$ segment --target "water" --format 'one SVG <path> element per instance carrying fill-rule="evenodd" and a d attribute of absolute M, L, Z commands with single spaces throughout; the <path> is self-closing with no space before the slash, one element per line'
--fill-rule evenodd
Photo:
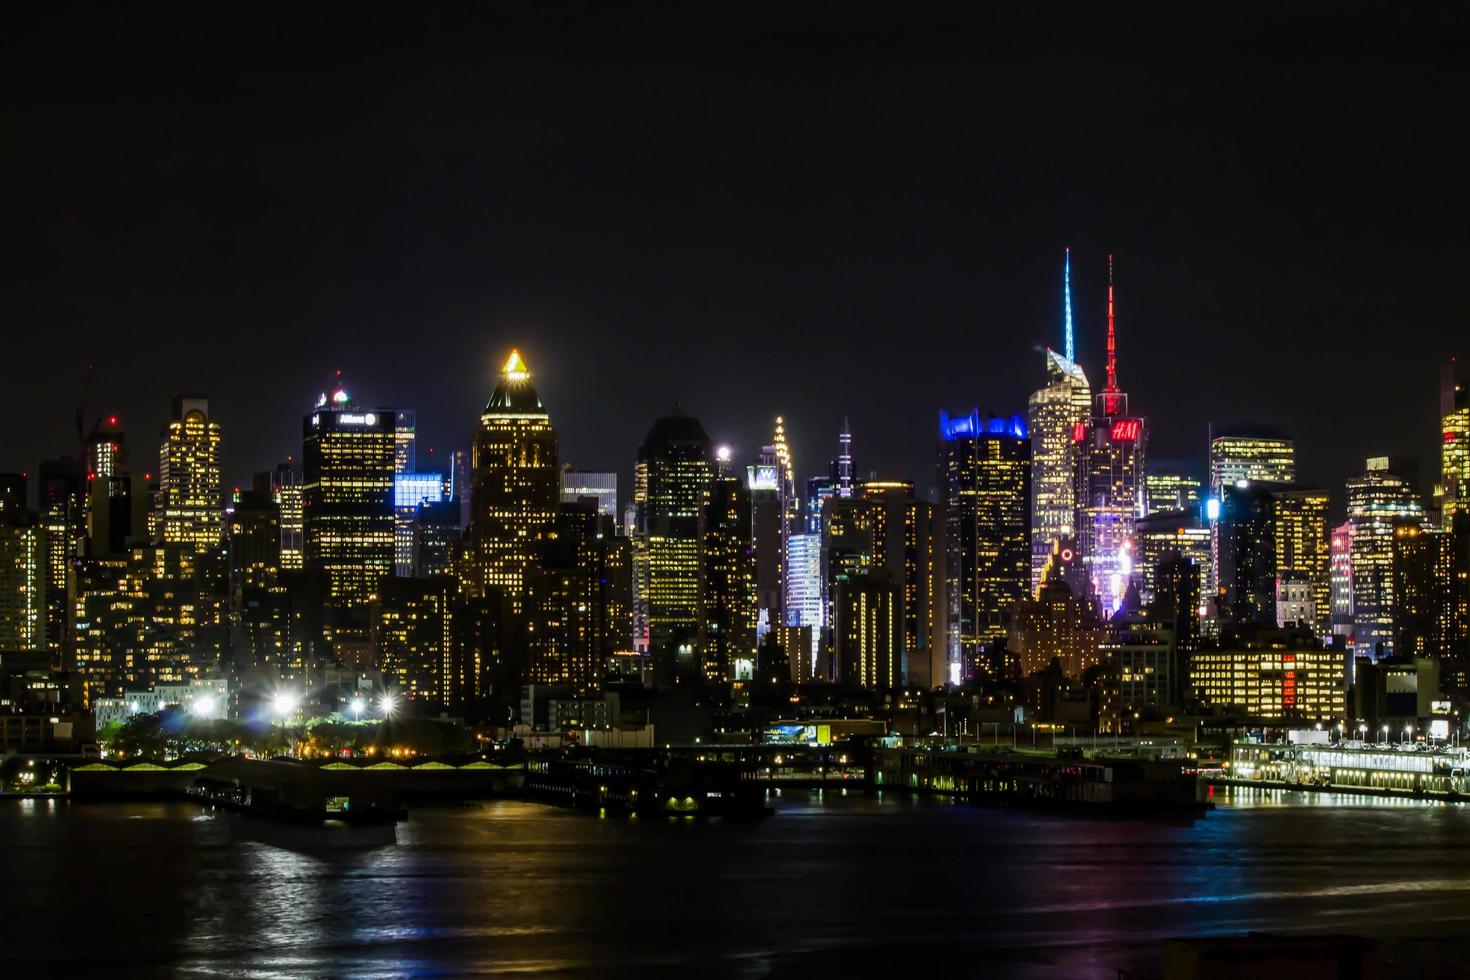
<path fill-rule="evenodd" d="M 601 818 L 515 802 L 419 812 L 392 831 L 289 829 L 187 805 L 0 802 L 0 976 L 44 967 L 46 976 L 133 974 L 246 977 L 451 975 L 509 972 L 590 976 L 908 976 L 1116 977 L 1120 968 L 1158 974 L 1167 937 L 1254 931 L 1352 933 L 1378 938 L 1387 976 L 1461 976 L 1459 944 L 1470 919 L 1470 808 L 1256 794 L 1191 823 L 1079 819 L 915 801 L 786 792 L 770 820 L 750 823 Z"/>

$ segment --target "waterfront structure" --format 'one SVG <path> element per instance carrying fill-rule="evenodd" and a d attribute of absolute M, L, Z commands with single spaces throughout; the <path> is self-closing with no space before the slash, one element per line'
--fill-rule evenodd
<path fill-rule="evenodd" d="M 1109 259 L 1107 378 L 1104 389 L 1094 397 L 1092 417 L 1073 431 L 1077 446 L 1076 535 L 1083 569 L 1106 618 L 1116 612 L 1134 579 L 1137 559 L 1136 522 L 1142 511 L 1147 438 L 1146 419 L 1130 414 L 1127 394 L 1118 386 L 1114 297 L 1111 255 Z"/>
<path fill-rule="evenodd" d="M 1348 548 L 1351 571 L 1352 618 L 1352 648 L 1355 655 L 1373 657 L 1393 654 L 1393 548 L 1396 528 L 1405 525 L 1426 525 L 1426 517 L 1412 486 L 1410 465 L 1387 457 L 1377 457 L 1367 460 L 1365 472 L 1347 481 Z"/>
<path fill-rule="evenodd" d="M 613 472 L 599 472 L 576 470 L 566 463 L 562 470 L 560 480 L 560 503 L 575 503 L 580 497 L 592 497 L 597 500 L 599 512 L 615 519 L 617 512 L 617 474 Z"/>
<path fill-rule="evenodd" d="M 223 536 L 223 505 L 219 423 L 210 417 L 208 399 L 196 396 L 179 396 L 173 400 L 173 417 L 164 429 L 160 452 L 159 483 L 159 520 L 164 544 L 187 547 L 200 553 L 218 550 Z"/>
<path fill-rule="evenodd" d="M 635 644 L 641 632 L 653 664 L 655 681 L 663 686 L 696 675 L 704 613 L 703 526 L 714 470 L 711 442 L 698 420 L 676 409 L 675 413 L 656 420 L 640 447 L 635 468 L 634 502 L 637 508 L 634 548 Z"/>
<path fill-rule="evenodd" d="M 1218 497 L 1223 487 L 1244 481 L 1289 485 L 1296 481 L 1295 443 L 1282 432 L 1265 426 L 1250 425 L 1229 427 L 1211 437 L 1209 450 L 1210 464 L 1210 492 Z"/>
<path fill-rule="evenodd" d="M 526 569 L 536 559 L 541 543 L 555 522 L 560 495 L 560 473 L 557 432 L 531 381 L 532 374 L 518 351 L 512 351 L 503 365 L 498 382 L 480 418 L 473 445 L 471 464 L 471 517 L 467 534 L 466 586 L 472 594 L 483 595 L 496 588 L 517 604 L 523 592 Z"/>
<path fill-rule="evenodd" d="M 1031 555 L 1029 514 L 1031 467 L 1031 443 L 1023 416 L 981 418 L 978 409 L 963 417 L 940 412 L 940 485 L 945 518 L 946 566 L 946 644 L 951 678 L 998 677 L 1002 669 L 993 656 L 995 643 L 1005 637 L 1010 609 L 1029 592 Z"/>
<path fill-rule="evenodd" d="M 1233 709 L 1252 719 L 1276 723 L 1295 721 L 1328 723 L 1346 718 L 1350 652 L 1322 646 L 1306 631 L 1263 629 L 1223 638 L 1218 647 L 1206 647 L 1190 655 L 1190 684 L 1196 696 L 1216 707 Z"/>
<path fill-rule="evenodd" d="M 391 409 L 364 409 L 355 404 L 339 378 L 329 393 L 323 393 L 303 423 L 303 480 L 302 484 L 303 566 L 326 573 L 331 607 L 347 615 L 329 629 L 358 630 L 346 623 L 373 600 L 384 577 L 392 574 L 394 563 L 394 529 L 393 488 L 395 469 L 395 412 Z"/>

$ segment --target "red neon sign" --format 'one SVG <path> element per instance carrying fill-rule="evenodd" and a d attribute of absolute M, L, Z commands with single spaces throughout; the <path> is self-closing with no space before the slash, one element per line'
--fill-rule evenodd
<path fill-rule="evenodd" d="M 1111 439 L 1116 442 L 1129 442 L 1136 441 L 1140 434 L 1141 428 L 1141 421 L 1137 419 L 1122 419 L 1112 423 L 1110 431 Z"/>
<path fill-rule="evenodd" d="M 1078 422 L 1074 424 L 1072 432 L 1072 438 L 1074 442 L 1083 442 L 1086 436 L 1086 423 Z"/>

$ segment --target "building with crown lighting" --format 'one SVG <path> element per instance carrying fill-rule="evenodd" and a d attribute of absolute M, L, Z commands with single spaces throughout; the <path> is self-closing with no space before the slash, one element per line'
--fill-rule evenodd
<path fill-rule="evenodd" d="M 219 423 L 210 417 L 207 398 L 181 395 L 173 400 L 173 417 L 165 427 L 160 450 L 159 485 L 159 520 L 164 544 L 184 546 L 200 553 L 218 550 L 223 540 L 223 495 Z"/>
<path fill-rule="evenodd" d="M 1106 387 L 1094 397 L 1092 417 L 1075 427 L 1073 437 L 1077 444 L 1076 497 L 1076 536 L 1084 573 L 1105 617 L 1111 617 L 1120 607 L 1135 577 L 1138 557 L 1135 522 L 1143 512 L 1147 437 L 1146 419 L 1129 413 L 1128 395 L 1118 386 L 1114 297 L 1111 255 L 1109 259 L 1107 371 Z"/>
<path fill-rule="evenodd" d="M 662 686 L 698 676 L 704 616 L 704 524 L 714 472 L 713 450 L 708 436 L 697 419 L 678 411 L 655 421 L 639 449 L 634 474 L 635 533 L 634 542 L 635 642 L 644 635 L 656 682 Z"/>
<path fill-rule="evenodd" d="M 1441 472 L 1436 494 L 1439 509 L 1446 520 L 1470 507 L 1470 387 L 1463 378 L 1457 363 L 1453 362 L 1442 369 L 1440 397 L 1441 431 Z"/>
<path fill-rule="evenodd" d="M 323 394 L 303 423 L 302 490 L 303 566 L 326 575 L 330 608 L 340 613 L 329 627 L 329 633 L 366 637 L 366 607 L 377 596 L 383 577 L 393 574 L 395 534 L 393 502 L 396 441 L 395 435 L 396 413 L 391 409 L 370 409 L 357 406 L 339 381 L 328 394 Z"/>
<path fill-rule="evenodd" d="M 497 589 L 516 605 L 524 592 L 526 568 L 536 561 L 543 540 L 554 524 L 560 499 L 561 476 L 557 433 L 531 381 L 531 373 L 518 351 L 512 351 L 501 369 L 499 381 L 481 415 L 473 444 L 471 464 L 471 517 L 466 536 L 466 585 L 471 594 L 482 595 Z"/>
<path fill-rule="evenodd" d="M 999 677 L 1002 665 L 993 657 L 996 643 L 1005 638 L 1011 608 L 1029 592 L 1031 572 L 1030 523 L 1031 442 L 1024 416 L 981 418 L 978 409 L 962 417 L 940 412 L 939 474 L 945 526 L 946 562 L 946 644 L 951 678 Z"/>

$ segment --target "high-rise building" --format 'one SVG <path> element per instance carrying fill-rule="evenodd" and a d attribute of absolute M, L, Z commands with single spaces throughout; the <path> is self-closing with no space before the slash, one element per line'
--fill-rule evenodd
<path fill-rule="evenodd" d="M 1350 553 L 1353 630 L 1352 649 L 1355 656 L 1376 658 L 1380 645 L 1384 654 L 1393 654 L 1393 547 L 1396 528 L 1408 524 L 1424 525 L 1426 517 L 1413 487 L 1409 464 L 1386 457 L 1368 459 L 1365 472 L 1347 481 L 1348 544 Z"/>
<path fill-rule="evenodd" d="M 713 479 L 704 524 L 704 621 L 701 644 L 702 672 L 707 680 L 726 682 L 751 672 L 755 660 L 757 615 L 756 596 L 756 553 L 752 543 L 751 495 L 743 477 L 723 472 Z"/>
<path fill-rule="evenodd" d="M 1105 388 L 1095 396 L 1092 417 L 1073 431 L 1077 443 L 1076 536 L 1085 575 L 1107 618 L 1117 611 L 1134 580 L 1137 558 L 1135 522 L 1142 512 L 1147 438 L 1146 419 L 1129 414 L 1128 396 L 1117 384 L 1115 309 L 1111 255 L 1109 259 L 1107 378 Z"/>
<path fill-rule="evenodd" d="M 787 584 L 786 603 L 787 626 L 802 630 L 810 646 L 806 651 L 787 650 L 793 681 L 808 680 L 814 673 L 822 631 L 825 625 L 822 597 L 821 553 L 821 538 L 819 533 L 801 533 L 790 535 L 787 542 L 786 579 Z"/>
<path fill-rule="evenodd" d="M 47 648 L 56 664 L 68 664 L 69 582 L 72 563 L 82 552 L 86 525 L 82 475 L 78 461 L 71 456 L 44 460 L 39 467 L 39 508 L 45 531 L 46 569 L 45 595 Z"/>
<path fill-rule="evenodd" d="M 560 502 L 565 503 L 574 503 L 583 497 L 592 497 L 597 499 L 599 512 L 610 517 L 616 517 L 618 512 L 617 503 L 617 474 L 613 472 L 597 472 L 574 470 L 568 464 L 562 468 L 560 487 Z"/>
<path fill-rule="evenodd" d="M 406 578 L 386 576 L 372 605 L 371 632 L 376 669 L 407 698 L 441 708 L 447 707 L 453 698 L 457 672 L 454 663 L 455 613 L 461 586 L 454 577 Z"/>
<path fill-rule="evenodd" d="M 111 415 L 97 421 L 91 432 L 84 441 L 84 466 L 87 479 L 110 478 L 128 473 L 124 433 L 117 416 Z"/>
<path fill-rule="evenodd" d="M 756 463 L 746 468 L 746 485 L 750 497 L 751 519 L 750 533 L 755 549 L 756 627 L 756 643 L 760 643 L 769 632 L 785 624 L 786 560 L 789 532 L 782 486 L 781 462 L 775 445 L 763 446 Z"/>
<path fill-rule="evenodd" d="M 225 529 L 230 571 L 230 592 L 234 608 L 238 609 L 240 598 L 246 589 L 271 589 L 276 587 L 280 573 L 280 509 L 269 488 L 269 473 L 257 474 L 255 486 L 251 491 L 236 491 L 226 513 Z"/>
<path fill-rule="evenodd" d="M 392 574 L 394 565 L 394 526 L 393 493 L 396 449 L 395 410 L 359 408 L 339 380 L 329 394 L 324 393 L 303 422 L 303 567 L 326 573 L 331 607 L 350 613 L 363 612 L 378 592 L 383 578 Z M 332 633 L 350 628 L 344 619 L 330 626 Z"/>
<path fill-rule="evenodd" d="M 1273 499 L 1276 573 L 1280 589 L 1287 583 L 1303 583 L 1309 588 L 1314 610 L 1312 622 L 1299 624 L 1309 627 L 1321 638 L 1331 635 L 1331 558 L 1328 535 L 1329 493 L 1320 489 L 1301 488 L 1277 491 Z"/>
<path fill-rule="evenodd" d="M 858 497 L 872 505 L 871 524 L 874 569 L 886 572 L 901 588 L 903 634 L 902 649 L 905 676 L 909 682 L 926 688 L 946 681 L 945 656 L 939 606 L 939 575 L 934 505 L 914 499 L 914 485 L 908 481 L 867 479 L 857 486 Z"/>
<path fill-rule="evenodd" d="M 473 445 L 471 518 L 467 534 L 467 580 L 472 594 L 483 594 L 498 588 L 516 604 L 524 590 L 525 570 L 538 556 L 540 544 L 554 524 L 560 497 L 560 473 L 557 433 L 531 381 L 531 373 L 518 351 L 512 351 L 504 364 L 499 381 L 482 414 Z"/>
<path fill-rule="evenodd" d="M 884 569 L 873 572 L 846 576 L 834 583 L 832 600 L 834 680 L 851 687 L 873 690 L 886 690 L 902 685 L 902 592 L 900 584 Z"/>
<path fill-rule="evenodd" d="M 1190 656 L 1190 685 L 1197 696 L 1216 707 L 1231 707 L 1254 719 L 1269 722 L 1332 722 L 1346 718 L 1349 655 L 1345 650 L 1322 647 L 1309 632 L 1267 628 L 1224 637 L 1219 646 L 1198 650 Z"/>
<path fill-rule="evenodd" d="M 697 675 L 704 611 L 703 525 L 714 473 L 711 443 L 698 419 L 678 411 L 655 421 L 639 450 L 635 470 L 634 502 L 637 508 L 634 550 L 635 614 L 635 643 L 640 634 L 645 637 L 657 684 L 668 684 Z"/>
<path fill-rule="evenodd" d="M 446 499 L 447 475 L 441 472 L 399 472 L 394 475 L 395 548 L 395 574 L 401 577 L 413 577 L 422 573 L 418 570 L 417 561 L 418 520 L 423 506 L 440 504 Z"/>
<path fill-rule="evenodd" d="M 44 526 L 35 513 L 9 507 L 0 517 L 0 651 L 43 651 L 47 649 L 46 613 L 47 557 Z"/>
<path fill-rule="evenodd" d="M 416 424 L 416 413 L 411 410 L 397 409 L 394 413 L 395 418 L 394 429 L 394 474 L 417 473 Z"/>
<path fill-rule="evenodd" d="M 1276 537 L 1274 503 L 1278 485 L 1242 480 L 1222 486 L 1220 501 L 1220 518 L 1216 525 L 1216 562 L 1219 602 L 1219 615 L 1222 625 L 1274 624 L 1276 620 Z"/>
<path fill-rule="evenodd" d="M 278 506 L 280 514 L 280 542 L 281 568 L 285 571 L 300 571 L 304 566 L 304 540 L 303 481 L 300 467 L 293 460 L 278 464 L 269 474 L 270 490 Z"/>
<path fill-rule="evenodd" d="M 1008 632 L 1007 649 L 1022 676 L 1029 676 L 1047 668 L 1054 660 L 1065 677 L 1077 677 L 1099 662 L 1099 647 L 1103 637 L 1103 626 L 1091 601 L 1075 595 L 1062 576 L 1054 575 L 1045 580 L 1037 596 L 1026 598 L 1015 606 Z"/>
<path fill-rule="evenodd" d="M 164 544 L 188 547 L 199 554 L 220 549 L 223 536 L 224 507 L 220 447 L 220 424 L 209 416 L 208 399 L 197 396 L 179 396 L 173 400 L 172 418 L 164 429 L 160 451 L 159 484 L 160 522 Z"/>
<path fill-rule="evenodd" d="M 1228 428 L 1212 436 L 1210 443 L 1210 491 L 1218 497 L 1223 486 L 1238 484 L 1241 480 L 1286 485 L 1296 482 L 1295 444 L 1285 434 L 1265 426 L 1249 425 Z"/>
<path fill-rule="evenodd" d="M 1396 657 L 1430 657 L 1440 660 L 1465 658 L 1470 652 L 1470 514 L 1456 510 L 1442 526 L 1432 527 L 1415 518 L 1400 521 L 1394 528 L 1393 551 L 1393 649 Z"/>
<path fill-rule="evenodd" d="M 1462 376 L 1457 362 L 1453 361 L 1442 369 L 1440 397 L 1441 431 L 1441 475 L 1436 491 L 1439 507 L 1445 519 L 1470 507 L 1470 387 Z"/>
<path fill-rule="evenodd" d="M 1139 591 L 1144 606 L 1153 606 L 1157 592 L 1157 575 L 1159 564 L 1178 555 L 1191 563 L 1199 577 L 1194 590 L 1197 598 L 1206 588 L 1206 573 L 1211 561 L 1211 531 L 1204 521 L 1198 505 L 1189 510 L 1156 513 L 1137 520 Z"/>
<path fill-rule="evenodd" d="M 1078 444 L 1073 437 L 1077 426 L 1088 421 L 1092 397 L 1088 378 L 1074 359 L 1070 280 L 1070 249 L 1064 255 L 1064 353 L 1047 348 L 1045 359 L 1047 383 L 1029 397 L 1028 423 L 1032 447 L 1031 542 L 1032 549 L 1030 589 L 1034 592 L 1040 587 L 1042 572 L 1050 556 L 1054 542 L 1074 536 L 1076 513 L 1076 475 Z"/>
<path fill-rule="evenodd" d="M 1187 461 L 1152 458 L 1147 460 L 1145 475 L 1144 500 L 1144 516 L 1152 516 L 1168 512 L 1197 511 L 1200 507 L 1203 487 L 1201 480 L 1194 474 L 1193 469 Z"/>
<path fill-rule="evenodd" d="M 950 671 L 965 678 L 998 676 L 1002 667 L 992 656 L 994 645 L 1005 637 L 1010 609 L 1029 592 L 1031 555 L 1029 514 L 1031 465 L 1031 443 L 1023 416 L 981 418 L 978 409 L 966 416 L 953 417 L 940 413 L 940 482 L 945 524 L 947 625 L 946 641 Z"/>

